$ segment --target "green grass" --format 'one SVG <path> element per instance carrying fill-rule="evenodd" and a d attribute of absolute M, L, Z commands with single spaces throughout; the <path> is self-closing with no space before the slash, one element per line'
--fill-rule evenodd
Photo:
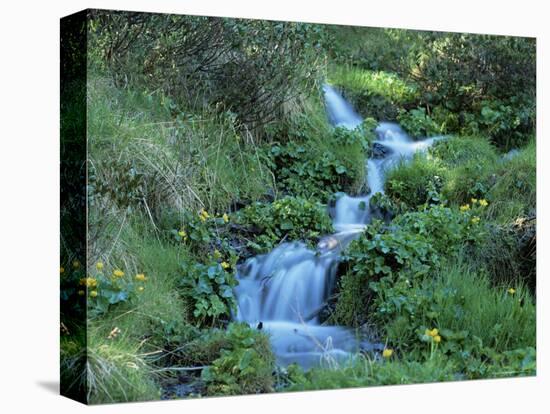
<path fill-rule="evenodd" d="M 404 161 L 387 173 L 385 185 L 386 194 L 395 202 L 404 204 L 411 208 L 415 208 L 427 202 L 430 202 L 435 193 L 439 191 L 444 184 L 447 177 L 446 173 L 446 169 L 428 155 L 422 154 L 416 154 L 411 161 Z"/>
<path fill-rule="evenodd" d="M 534 214 L 536 209 L 536 148 L 535 141 L 531 140 L 529 144 L 520 150 L 519 154 L 509 160 L 502 162 L 497 168 L 495 172 L 498 178 L 495 183 L 488 192 L 488 197 L 491 201 L 488 211 L 488 217 L 495 220 L 500 223 L 508 223 L 513 221 L 519 217 L 523 217 Z"/>
<path fill-rule="evenodd" d="M 390 72 L 365 70 L 354 66 L 344 65 L 330 67 L 327 81 L 332 84 L 341 89 L 344 93 L 352 102 L 359 112 L 366 116 L 373 117 L 380 120 L 396 119 L 399 108 L 409 105 L 416 99 L 416 91 L 414 86 L 404 81 L 397 75 Z"/>
<path fill-rule="evenodd" d="M 480 266 L 476 269 L 474 264 L 465 263 L 465 258 L 457 262 L 453 261 L 444 266 L 433 276 L 433 280 L 427 280 L 413 293 L 430 297 L 430 312 L 424 312 L 419 315 L 421 319 L 417 325 L 429 325 L 455 332 L 466 331 L 468 338 L 479 338 L 483 346 L 492 348 L 495 352 L 502 352 L 528 346 L 536 346 L 535 325 L 535 307 L 530 292 L 521 284 L 493 286 Z M 400 344 L 405 336 L 403 320 L 397 317 L 385 327 L 390 343 Z M 509 287 L 515 289 L 514 295 L 508 292 Z"/>
<path fill-rule="evenodd" d="M 448 381 L 457 379 L 452 362 L 445 358 L 435 358 L 422 362 L 393 359 L 392 361 L 383 361 L 373 360 L 366 357 L 358 357 L 355 363 L 336 367 L 331 369 L 327 368 L 315 368 L 305 373 L 297 367 L 293 366 L 289 368 L 289 377 L 283 391 L 295 391 L 318 390 L 358 387 L 405 384 Z"/>
<path fill-rule="evenodd" d="M 94 75 L 89 80 L 88 113 L 89 149 L 95 177 L 99 183 L 106 183 L 123 195 L 127 193 L 133 202 L 143 201 L 154 215 L 161 209 L 171 208 L 197 210 L 203 207 L 213 212 L 227 211 L 233 202 L 255 199 L 266 193 L 273 185 L 271 175 L 252 136 L 238 132 L 235 123 L 230 117 L 205 110 L 201 113 L 186 113 L 184 108 L 176 108 L 170 100 L 159 92 L 146 93 L 131 88 L 119 89 L 104 78 Z M 137 183 L 131 188 L 131 177 L 137 177 Z M 110 194 L 110 200 L 119 201 Z"/>

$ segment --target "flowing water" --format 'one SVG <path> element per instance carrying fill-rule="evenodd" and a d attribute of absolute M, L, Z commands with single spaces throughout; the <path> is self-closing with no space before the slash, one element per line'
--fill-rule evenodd
<path fill-rule="evenodd" d="M 314 251 L 301 242 L 282 243 L 269 253 L 251 258 L 237 268 L 238 285 L 235 289 L 238 305 L 235 319 L 265 330 L 270 334 L 272 347 L 279 364 L 297 363 L 305 368 L 325 363 L 330 364 L 345 362 L 360 350 L 373 350 L 377 346 L 369 341 L 368 333 L 339 326 L 328 326 L 320 323 L 319 314 L 325 307 L 334 287 L 340 251 L 363 231 L 370 220 L 369 201 L 373 194 L 383 192 L 385 172 L 403 160 L 411 158 L 415 152 L 427 149 L 437 137 L 414 142 L 397 124 L 381 122 L 376 129 L 377 139 L 374 144 L 378 149 L 377 154 L 367 161 L 367 183 L 370 189 L 369 194 L 354 197 L 340 194 L 331 213 L 336 234 L 323 237 Z M 325 85 L 324 90 L 327 112 L 331 124 L 337 127 L 353 129 L 362 124 L 362 119 L 340 93 L 329 85 Z"/>

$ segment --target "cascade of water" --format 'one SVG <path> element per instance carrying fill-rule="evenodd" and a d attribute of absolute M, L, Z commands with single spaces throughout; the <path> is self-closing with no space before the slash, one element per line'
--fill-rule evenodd
<path fill-rule="evenodd" d="M 338 233 L 324 237 L 316 250 L 309 249 L 305 244 L 299 242 L 283 243 L 267 254 L 251 258 L 238 267 L 237 278 L 239 283 L 235 289 L 238 305 L 235 319 L 256 326 L 261 322 L 264 329 L 270 333 L 272 347 L 279 363 L 285 365 L 295 362 L 306 368 L 318 364 L 323 360 L 342 361 L 350 358 L 358 350 L 372 348 L 372 344 L 352 330 L 344 327 L 320 325 L 319 312 L 324 308 L 334 286 L 336 271 L 340 250 L 363 231 L 370 219 L 370 199 L 374 193 L 383 192 L 385 171 L 393 165 L 429 147 L 435 138 L 414 142 L 397 124 L 382 122 L 376 129 L 377 139 L 376 144 L 383 146 L 383 155 L 375 158 L 370 158 L 367 163 L 367 181 L 370 191 L 367 195 L 354 197 L 343 194 L 337 199 L 333 213 L 333 224 Z M 324 91 L 328 116 L 333 125 L 353 129 L 361 124 L 362 120 L 349 103 L 331 86 L 325 84 Z"/>

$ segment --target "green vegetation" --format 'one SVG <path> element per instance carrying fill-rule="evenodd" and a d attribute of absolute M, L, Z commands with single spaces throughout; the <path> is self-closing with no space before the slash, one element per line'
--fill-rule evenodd
<path fill-rule="evenodd" d="M 535 290 L 536 284 L 536 161 L 533 39 L 493 36 L 331 26 L 245 20 L 99 11 L 91 13 L 87 80 L 88 194 L 87 258 L 70 235 L 62 240 L 61 297 L 63 304 L 61 345 L 62 382 L 94 403 L 428 382 L 536 374 Z M 328 206 L 336 193 L 366 194 L 366 162 L 372 150 L 377 120 L 397 120 L 414 138 L 446 134 L 427 151 L 387 172 L 384 193 L 370 198 L 375 219 L 343 252 L 327 322 L 371 330 L 384 352 L 365 352 L 344 363 L 304 371 L 297 366 L 277 367 L 267 333 L 231 321 L 236 308 L 237 265 L 253 255 L 267 252 L 285 241 L 302 241 L 313 248 L 322 236 L 334 233 Z M 366 120 L 353 131 L 329 125 L 320 87 L 325 80 L 341 90 Z M 69 136 L 80 121 L 70 105 L 82 97 L 67 92 L 63 112 L 63 132 Z M 77 324 L 87 311 L 87 327 Z"/>
<path fill-rule="evenodd" d="M 265 252 L 271 249 L 284 240 L 290 241 L 297 240 L 315 241 L 321 236 L 332 232 L 332 225 L 325 206 L 319 203 L 298 197 L 287 196 L 272 203 L 255 203 L 248 206 L 240 212 L 238 220 L 242 224 L 259 228 L 261 234 L 253 241 L 247 242 L 256 252 Z"/>

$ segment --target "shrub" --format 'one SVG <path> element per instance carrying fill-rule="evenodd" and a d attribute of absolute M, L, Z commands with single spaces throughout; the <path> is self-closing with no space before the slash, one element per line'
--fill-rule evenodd
<path fill-rule="evenodd" d="M 333 232 L 332 224 L 325 205 L 298 197 L 287 196 L 271 203 L 254 203 L 239 212 L 237 219 L 241 225 L 257 227 L 261 233 L 255 240 L 249 242 L 250 246 L 258 252 L 264 252 L 270 250 L 278 243 L 284 240 L 301 240 L 312 245 L 320 236 Z"/>
<path fill-rule="evenodd" d="M 451 208 L 440 205 L 433 205 L 420 211 L 406 213 L 397 217 L 392 224 L 403 231 L 414 233 L 426 239 L 439 256 L 448 258 L 452 256 L 457 256 L 461 251 L 465 251 L 470 245 L 474 246 L 481 245 L 485 232 L 484 224 L 480 217 L 487 208 L 477 202 L 470 205 L 464 205 L 461 209 Z"/>
<path fill-rule="evenodd" d="M 146 84 L 149 90 L 161 89 L 180 103 L 196 102 L 196 106 L 207 103 L 235 114 L 239 121 L 253 127 L 270 122 L 281 115 L 283 105 L 293 97 L 311 89 L 318 79 L 322 53 L 321 44 L 323 30 L 317 26 L 298 23 L 240 19 L 209 18 L 205 17 L 94 11 L 89 35 L 91 55 L 98 66 L 107 67 L 118 83 L 139 81 Z"/>
<path fill-rule="evenodd" d="M 347 325 L 358 326 L 366 322 L 373 298 L 380 290 L 379 285 L 381 281 L 385 279 L 390 283 L 396 279 L 402 270 L 410 269 L 413 274 L 419 276 L 429 271 L 433 266 L 437 266 L 439 260 L 434 250 L 424 236 L 396 227 L 389 228 L 383 227 L 379 222 L 368 227 L 359 239 L 353 241 L 343 255 L 342 260 L 346 270 L 340 283 L 340 293 L 333 318 L 336 323 Z"/>
<path fill-rule="evenodd" d="M 419 107 L 408 111 L 400 111 L 397 118 L 400 124 L 408 133 L 414 137 L 423 137 L 439 135 L 447 131 L 446 130 L 443 125 L 438 124 L 431 116 L 426 113 L 426 108 Z"/>
<path fill-rule="evenodd" d="M 325 201 L 330 195 L 351 185 L 356 179 L 354 170 L 349 170 L 343 162 L 330 152 L 323 152 L 318 156 L 312 154 L 311 150 L 305 146 L 293 142 L 283 146 L 276 145 L 271 148 L 271 156 L 276 167 L 279 188 L 288 194 L 306 197 L 313 197 Z"/>
<path fill-rule="evenodd" d="M 212 362 L 212 365 L 204 369 L 201 375 L 207 386 L 208 395 L 236 395 L 269 392 L 273 391 L 273 379 L 274 361 L 268 337 L 259 331 L 252 329 L 247 324 L 231 323 L 227 330 L 227 344 L 222 347 L 220 356 Z"/>
<path fill-rule="evenodd" d="M 405 161 L 393 169 L 388 172 L 386 180 L 385 189 L 387 196 L 395 203 L 400 204 L 404 204 L 413 209 L 421 205 L 441 202 L 439 193 L 445 182 L 446 178 L 445 169 L 424 154 L 416 154 L 411 161 Z"/>

